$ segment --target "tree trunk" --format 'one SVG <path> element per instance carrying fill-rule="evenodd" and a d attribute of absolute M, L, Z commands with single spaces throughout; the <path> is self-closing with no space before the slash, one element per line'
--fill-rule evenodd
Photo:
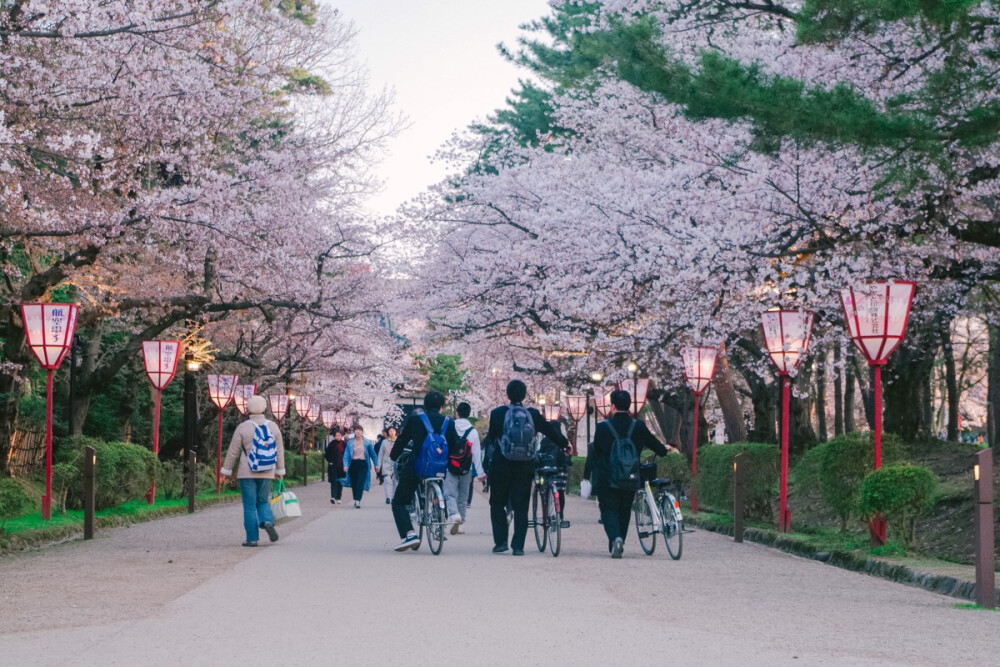
<path fill-rule="evenodd" d="M 78 369 L 76 387 L 76 394 L 74 398 L 70 429 L 71 434 L 75 436 L 82 435 L 84 426 L 95 386 L 92 378 L 97 369 L 104 323 L 100 322 L 83 334 L 84 341 L 80 368 Z"/>
<path fill-rule="evenodd" d="M 849 350 L 845 356 L 844 371 L 845 380 L 844 393 L 844 405 L 843 409 L 844 417 L 844 431 L 847 433 L 857 430 L 855 419 L 855 406 L 856 370 L 852 358 L 852 354 Z"/>
<path fill-rule="evenodd" d="M 725 345 L 723 342 L 718 356 L 714 384 L 714 389 L 722 411 L 726 434 L 729 442 L 745 442 L 747 437 L 746 425 L 743 416 L 743 409 L 736 391 Z"/>
<path fill-rule="evenodd" d="M 827 355 L 825 350 L 820 349 L 817 361 L 815 404 L 817 416 L 818 434 L 819 442 L 826 442 L 828 438 L 826 408 L 826 369 Z"/>
<path fill-rule="evenodd" d="M 874 398 L 871 385 L 871 370 L 866 361 L 857 353 L 852 350 L 849 359 L 849 363 L 853 363 L 855 375 L 861 395 L 865 416 L 869 429 L 874 429 Z"/>
<path fill-rule="evenodd" d="M 914 335 L 911 343 L 908 331 L 908 339 L 894 352 L 890 362 L 883 371 L 884 421 L 885 431 L 899 435 L 906 441 L 911 441 L 919 435 L 930 435 L 932 425 L 924 421 L 924 416 L 921 406 L 921 396 L 924 386 L 932 373 L 936 354 L 935 346 L 930 344 L 926 336 Z"/>
<path fill-rule="evenodd" d="M 931 435 L 936 435 L 936 430 L 934 424 L 934 413 L 932 395 L 932 377 L 929 373 L 921 388 L 921 413 L 923 423 L 928 425 Z"/>
<path fill-rule="evenodd" d="M 777 442 L 777 430 L 778 392 L 780 388 L 777 383 L 766 383 L 751 370 L 747 372 L 744 376 L 750 389 L 754 415 L 754 421 L 753 428 L 748 435 L 750 441 L 763 443 Z"/>
<path fill-rule="evenodd" d="M 834 347 L 833 353 L 834 363 L 834 435 L 837 436 L 844 434 L 844 413 L 845 409 L 844 405 L 843 388 L 843 369 L 841 347 L 839 341 Z"/>
<path fill-rule="evenodd" d="M 799 398 L 795 396 L 793 391 L 790 408 L 790 435 L 789 450 L 791 454 L 798 455 L 816 444 L 817 440 L 812 421 L 812 413 L 813 399 L 812 394 L 808 390 L 812 385 L 812 372 L 810 364 L 804 364 L 800 367 L 798 375 L 793 379 L 793 386 L 805 387 L 808 393 L 805 397 Z"/>
<path fill-rule="evenodd" d="M 954 442 L 959 441 L 959 402 L 960 396 L 958 387 L 956 363 L 950 329 L 950 323 L 944 323 L 941 328 L 940 333 L 942 352 L 944 358 L 948 416 L 947 427 L 947 440 Z"/>

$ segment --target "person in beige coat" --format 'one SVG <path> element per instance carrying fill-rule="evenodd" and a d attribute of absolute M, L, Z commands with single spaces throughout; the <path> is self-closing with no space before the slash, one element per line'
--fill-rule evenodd
<path fill-rule="evenodd" d="M 239 463 L 237 474 L 242 497 L 246 538 L 242 547 L 257 547 L 260 527 L 267 532 L 271 543 L 278 539 L 270 506 L 271 484 L 275 478 L 281 479 L 285 474 L 284 450 L 280 427 L 264 417 L 267 401 L 262 396 L 254 396 L 247 400 L 248 419 L 239 425 L 234 432 L 220 473 L 223 482 L 233 475 L 233 468 Z M 264 426 L 273 438 L 276 450 L 275 462 L 269 470 L 252 471 L 247 458 L 253 446 L 255 431 L 260 426 Z"/>

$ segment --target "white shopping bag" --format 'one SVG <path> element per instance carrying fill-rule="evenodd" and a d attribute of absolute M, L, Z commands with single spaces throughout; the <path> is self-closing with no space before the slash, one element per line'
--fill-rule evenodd
<path fill-rule="evenodd" d="M 592 490 L 592 483 L 588 480 L 585 479 L 581 481 L 580 490 L 580 495 L 582 499 L 587 499 L 591 496 Z"/>
<path fill-rule="evenodd" d="M 285 490 L 284 484 L 283 480 L 279 480 L 271 499 L 270 504 L 275 525 L 280 523 L 301 517 L 301 509 L 297 497 L 293 492 Z"/>

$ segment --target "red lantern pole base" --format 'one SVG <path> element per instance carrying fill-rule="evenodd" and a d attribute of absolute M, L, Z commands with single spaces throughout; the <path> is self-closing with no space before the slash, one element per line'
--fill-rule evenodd
<path fill-rule="evenodd" d="M 153 419 L 152 425 L 153 437 L 153 450 L 154 456 L 158 458 L 159 434 L 161 404 L 162 390 L 157 389 L 155 393 Z M 146 496 L 147 504 L 152 505 L 155 503 L 156 491 L 156 481 L 154 476 L 153 482 Z"/>
<path fill-rule="evenodd" d="M 699 508 L 699 504 L 696 489 L 694 483 L 697 473 L 697 460 L 698 438 L 700 398 L 701 394 L 694 391 L 693 437 L 692 442 L 692 459 L 691 463 L 692 479 L 692 485 L 690 493 L 690 499 L 691 511 L 698 514 Z"/>
<path fill-rule="evenodd" d="M 788 533 L 791 529 L 790 511 L 787 505 L 788 485 L 789 449 L 789 429 L 790 395 L 791 378 L 786 374 L 779 375 L 782 384 L 781 449 L 780 494 L 778 525 L 779 532 Z"/>

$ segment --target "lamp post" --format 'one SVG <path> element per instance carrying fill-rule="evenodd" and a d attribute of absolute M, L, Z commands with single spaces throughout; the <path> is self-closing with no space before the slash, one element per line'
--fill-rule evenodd
<path fill-rule="evenodd" d="M 184 455 L 185 464 L 190 468 L 192 461 L 192 453 L 196 452 L 197 428 L 197 394 L 194 373 L 201 369 L 201 362 L 196 359 L 189 346 L 185 353 L 185 366 L 183 396 L 183 413 L 184 429 L 183 433 Z M 189 469 L 186 479 L 193 479 L 193 470 Z M 189 499 L 194 497 L 194 489 L 188 489 Z"/>
<path fill-rule="evenodd" d="M 875 425 L 874 432 L 874 468 L 880 469 L 882 461 L 881 449 L 883 428 L 881 371 L 888 358 L 904 338 L 916 285 L 909 281 L 878 281 L 847 288 L 841 291 L 841 300 L 844 310 L 850 338 L 873 370 L 874 408 Z M 874 542 L 885 544 L 886 525 L 884 520 L 877 516 L 869 526 Z"/>
<path fill-rule="evenodd" d="M 713 376 L 719 347 L 695 346 L 684 347 L 681 353 L 685 377 L 694 397 L 694 403 L 691 468 L 693 479 L 697 472 L 697 454 L 700 401 Z M 698 513 L 698 503 L 696 491 L 692 486 L 691 499 L 691 508 L 693 512 Z"/>
<path fill-rule="evenodd" d="M 595 391 L 595 387 L 600 385 L 604 378 L 603 374 L 598 371 L 593 371 L 590 376 L 592 384 L 588 386 L 587 395 L 586 435 L 588 454 L 591 441 L 590 413 L 591 413 L 590 399 L 593 398 L 595 403 L 593 411 L 596 418 L 597 413 Z M 596 427 L 596 419 L 595 421 L 595 429 Z"/>
<path fill-rule="evenodd" d="M 250 398 L 256 394 L 256 384 L 248 384 L 246 385 L 237 385 L 234 394 L 234 404 L 241 415 L 245 417 L 248 415 L 248 411 L 246 403 Z"/>
<path fill-rule="evenodd" d="M 173 340 L 142 341 L 142 350 L 145 372 L 154 389 L 154 406 L 152 422 L 152 444 L 154 456 L 158 456 L 160 433 L 160 423 L 162 391 L 175 377 L 182 347 L 181 341 Z M 155 478 L 146 497 L 147 503 L 151 505 L 155 502 L 156 485 Z"/>
<path fill-rule="evenodd" d="M 51 520 L 52 486 L 53 389 L 53 374 L 69 351 L 73 343 L 78 307 L 73 304 L 32 303 L 21 305 L 22 320 L 28 344 L 39 363 L 47 371 L 46 390 L 46 490 L 42 500 L 41 512 L 43 520 Z"/>
<path fill-rule="evenodd" d="M 648 378 L 638 378 L 639 367 L 636 362 L 630 361 L 627 365 L 627 370 L 632 376 L 632 395 L 633 417 L 639 419 L 639 414 L 645 403 L 648 390 L 649 382 Z M 625 390 L 625 379 L 618 382 L 617 388 L 621 390 Z"/>
<path fill-rule="evenodd" d="M 216 494 L 221 492 L 221 470 L 224 410 L 229 404 L 233 400 L 238 380 L 238 375 L 232 374 L 227 375 L 209 374 L 207 380 L 210 400 L 218 407 L 218 431 L 216 465 Z"/>
<path fill-rule="evenodd" d="M 778 528 L 780 532 L 790 532 L 790 513 L 787 506 L 787 493 L 789 450 L 789 421 L 791 377 L 808 348 L 814 316 L 810 311 L 776 309 L 764 312 L 762 316 L 762 327 L 765 344 L 768 354 L 778 370 L 782 399 L 781 430 L 781 468 L 779 517 Z"/>
<path fill-rule="evenodd" d="M 566 394 L 565 399 L 568 413 L 573 422 L 573 437 L 571 441 L 571 456 L 577 456 L 577 448 L 576 444 L 579 422 L 583 418 L 587 416 L 588 402 L 588 397 L 585 395 L 572 395 Z"/>

